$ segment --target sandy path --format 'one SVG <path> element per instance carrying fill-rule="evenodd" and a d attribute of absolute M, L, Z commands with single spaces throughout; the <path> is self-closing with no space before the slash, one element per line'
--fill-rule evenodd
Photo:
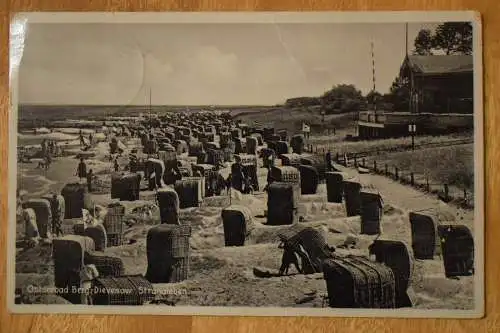
<path fill-rule="evenodd" d="M 405 211 L 430 209 L 434 209 L 454 215 L 460 223 L 465 224 L 472 229 L 474 222 L 474 211 L 470 210 L 465 210 L 452 205 L 447 204 L 440 200 L 434 195 L 427 194 L 409 186 L 405 185 L 383 176 L 371 174 L 360 174 L 357 169 L 347 168 L 336 165 L 336 167 L 350 176 L 358 179 L 363 186 L 373 186 L 381 193 L 384 201 Z"/>

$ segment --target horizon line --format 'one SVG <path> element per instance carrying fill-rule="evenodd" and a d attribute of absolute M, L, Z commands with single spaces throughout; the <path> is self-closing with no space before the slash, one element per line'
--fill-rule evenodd
<path fill-rule="evenodd" d="M 84 107 L 147 107 L 199 107 L 257 107 L 267 107 L 284 106 L 286 103 L 272 104 L 195 104 L 191 105 L 187 104 L 70 104 L 48 103 L 23 103 L 19 102 L 17 106 L 49 106 Z"/>

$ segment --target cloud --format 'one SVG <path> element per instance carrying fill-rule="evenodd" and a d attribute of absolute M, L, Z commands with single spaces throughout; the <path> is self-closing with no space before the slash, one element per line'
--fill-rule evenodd
<path fill-rule="evenodd" d="M 216 103 L 220 98 L 229 92 L 234 82 L 241 78 L 239 70 L 241 66 L 238 58 L 235 54 L 222 52 L 215 47 L 208 46 L 204 46 L 167 62 L 162 60 L 155 56 L 149 56 L 145 58 L 147 70 L 144 80 L 145 89 L 149 89 L 150 86 L 153 91 L 153 103 L 164 104 L 195 104 L 205 100 L 209 103 Z"/>
<path fill-rule="evenodd" d="M 231 81 L 238 78 L 240 66 L 238 57 L 232 53 L 224 53 L 214 46 L 202 46 L 192 56 L 187 58 L 181 68 L 187 69 L 187 74 L 194 76 L 192 77 L 200 76 L 205 79 L 213 79 L 219 81 Z"/>
<path fill-rule="evenodd" d="M 149 88 L 152 88 L 152 103 L 159 104 L 271 104 L 282 102 L 287 98 L 299 96 L 317 96 L 337 83 L 352 83 L 365 92 L 372 88 L 371 77 L 370 41 L 374 40 L 376 44 L 377 90 L 387 88 L 397 74 L 403 57 L 404 26 L 384 25 L 281 25 L 279 34 L 268 25 L 192 25 L 180 24 L 150 25 L 44 25 L 40 24 L 30 30 L 20 68 L 20 101 L 33 103 L 90 104 L 140 104 L 148 102 Z M 418 27 L 409 27 L 416 32 Z"/>
<path fill-rule="evenodd" d="M 151 56 L 146 58 L 148 70 L 144 82 L 149 82 L 153 90 L 154 103 L 172 104 L 209 104 L 226 103 L 230 104 L 249 103 L 274 103 L 279 102 L 281 97 L 286 98 L 290 96 L 290 91 L 300 94 L 305 80 L 297 63 L 289 59 L 276 56 L 259 57 L 242 60 L 235 54 L 231 52 L 224 52 L 214 46 L 202 46 L 183 56 L 168 63 L 163 63 L 155 57 Z"/>

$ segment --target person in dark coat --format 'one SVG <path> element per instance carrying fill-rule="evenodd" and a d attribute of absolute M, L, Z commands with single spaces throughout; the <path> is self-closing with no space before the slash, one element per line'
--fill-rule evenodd
<path fill-rule="evenodd" d="M 332 161 L 331 152 L 329 149 L 328 152 L 327 152 L 325 157 L 327 169 L 327 171 L 331 171 L 332 165 Z"/>
<path fill-rule="evenodd" d="M 88 192 L 91 193 L 92 191 L 92 185 L 93 175 L 93 171 L 94 170 L 90 169 L 86 176 L 87 180 L 87 182 Z"/>
<path fill-rule="evenodd" d="M 246 176 L 245 179 L 245 194 L 253 194 L 254 192 L 254 187 L 251 180 L 250 176 Z"/>
<path fill-rule="evenodd" d="M 48 143 L 46 139 L 44 139 L 41 144 L 42 151 L 42 155 L 45 156 L 48 152 Z"/>
<path fill-rule="evenodd" d="M 80 182 L 87 177 L 87 168 L 83 158 L 82 159 L 81 157 L 80 162 L 78 165 L 77 171 L 77 175 L 80 179 Z"/>
<path fill-rule="evenodd" d="M 272 177 L 271 168 L 272 170 L 271 166 L 268 166 L 267 181 L 267 183 L 263 190 L 265 192 L 267 192 L 268 189 L 270 184 L 271 184 L 273 180 Z"/>
<path fill-rule="evenodd" d="M 117 159 L 115 159 L 114 162 L 114 171 L 117 172 L 119 171 L 119 165 Z"/>
<path fill-rule="evenodd" d="M 132 172 L 136 172 L 137 168 L 137 162 L 138 164 L 137 157 L 133 155 L 130 157 L 129 164 L 129 170 Z"/>
<path fill-rule="evenodd" d="M 241 192 L 243 191 L 243 187 L 245 179 L 245 175 L 243 171 L 243 168 L 241 164 L 237 162 L 236 164 L 235 162 L 231 168 L 231 175 L 232 187 Z"/>

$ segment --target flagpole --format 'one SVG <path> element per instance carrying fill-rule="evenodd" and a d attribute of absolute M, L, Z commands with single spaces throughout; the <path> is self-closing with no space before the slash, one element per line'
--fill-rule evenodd
<path fill-rule="evenodd" d="M 373 93 L 373 104 L 375 116 L 377 113 L 377 108 L 375 92 L 376 92 L 376 78 L 375 63 L 374 48 L 374 44 L 372 40 L 371 44 L 371 48 L 372 68 L 372 81 L 373 85 L 372 89 Z"/>
<path fill-rule="evenodd" d="M 409 93 L 409 109 L 410 113 L 412 112 L 413 100 L 413 84 L 411 76 L 411 73 L 410 73 L 408 78 L 410 82 Z M 408 22 L 406 22 L 405 25 L 405 51 L 406 61 L 409 61 L 408 56 L 409 56 L 408 47 Z"/>
<path fill-rule="evenodd" d="M 149 118 L 150 130 L 150 134 L 152 134 L 152 127 L 151 110 L 151 103 L 152 93 L 151 88 L 150 86 L 149 93 Z"/>
<path fill-rule="evenodd" d="M 405 23 L 405 55 L 408 56 L 408 23 Z"/>

